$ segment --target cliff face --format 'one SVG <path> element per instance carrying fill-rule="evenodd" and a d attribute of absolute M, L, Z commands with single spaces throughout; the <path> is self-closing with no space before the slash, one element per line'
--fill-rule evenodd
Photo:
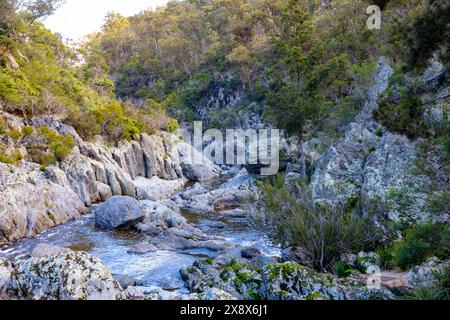
<path fill-rule="evenodd" d="M 376 211 L 382 213 L 387 213 L 390 219 L 395 221 L 412 222 L 433 220 L 449 222 L 449 213 L 434 214 L 427 209 L 426 198 L 436 187 L 442 179 L 448 181 L 448 173 L 443 172 L 438 180 L 433 180 L 428 176 L 422 173 L 417 173 L 415 169 L 419 155 L 418 145 L 421 141 L 413 141 L 402 135 L 392 133 L 373 119 L 372 114 L 373 110 L 378 107 L 378 96 L 387 89 L 390 78 L 394 72 L 385 58 L 379 60 L 373 86 L 369 93 L 369 98 L 363 110 L 348 127 L 344 137 L 329 147 L 316 164 L 316 169 L 313 175 L 311 185 L 314 201 L 319 202 L 326 202 L 332 205 L 347 203 L 353 199 L 360 199 L 363 212 Z M 396 203 L 389 203 L 389 198 L 397 198 L 392 200 Z M 428 158 L 427 162 L 433 162 L 433 158 Z M 401 200 L 397 196 L 403 195 Z"/>
<path fill-rule="evenodd" d="M 119 143 L 116 147 L 109 146 L 100 138 L 92 142 L 84 142 L 74 129 L 56 120 L 45 118 L 38 118 L 29 123 L 35 127 L 47 126 L 61 134 L 70 134 L 77 144 L 70 155 L 56 166 L 51 166 L 41 171 L 39 165 L 24 161 L 18 166 L 0 164 L 0 190 L 2 196 L 0 200 L 0 243 L 36 235 L 52 227 L 77 218 L 88 211 L 88 207 L 95 203 L 106 200 L 115 195 L 121 195 L 153 200 L 162 195 L 169 196 L 184 185 L 192 175 L 187 170 L 196 170 L 196 166 L 184 166 L 184 173 L 181 165 L 189 161 L 189 155 L 197 152 L 189 145 L 181 141 L 178 137 L 163 132 L 153 136 L 141 134 L 136 141 Z M 207 169 L 208 175 L 202 176 L 201 179 L 209 179 L 217 175 L 220 170 L 205 158 L 203 167 Z M 20 120 L 16 119 L 16 125 L 20 126 Z"/>

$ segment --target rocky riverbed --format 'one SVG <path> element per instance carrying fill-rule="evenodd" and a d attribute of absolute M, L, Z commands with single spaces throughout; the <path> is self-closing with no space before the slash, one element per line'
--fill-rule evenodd
<path fill-rule="evenodd" d="M 226 201 L 222 204 L 229 210 L 204 212 L 205 206 L 214 206 L 213 202 L 203 199 L 195 201 L 195 193 L 201 190 L 203 196 L 210 194 L 227 194 L 229 202 L 231 195 L 238 190 L 247 189 L 253 179 L 243 171 L 234 176 L 228 174 L 212 182 L 194 184 L 164 200 L 157 202 L 146 200 L 137 201 L 127 197 L 114 197 L 104 204 L 95 205 L 90 213 L 77 220 L 51 229 L 33 238 L 22 239 L 1 248 L 0 256 L 12 261 L 26 261 L 31 258 L 42 258 L 74 252 L 85 252 L 102 261 L 111 273 L 113 278 L 125 289 L 129 288 L 128 294 L 139 298 L 174 299 L 188 298 L 190 292 L 186 286 L 180 273 L 181 269 L 191 267 L 195 261 L 200 259 L 209 260 L 222 256 L 241 256 L 241 251 L 249 248 L 271 261 L 277 261 L 281 254 L 280 248 L 272 243 L 264 234 L 252 228 L 245 212 L 236 208 L 232 209 Z M 105 228 L 97 221 L 95 212 L 108 203 L 117 205 L 119 210 L 123 210 L 124 200 L 135 201 L 145 216 L 140 222 L 125 228 Z M 196 204 L 198 211 L 193 210 Z M 110 204 L 107 211 L 111 212 Z M 180 209 L 177 203 L 184 208 Z"/>

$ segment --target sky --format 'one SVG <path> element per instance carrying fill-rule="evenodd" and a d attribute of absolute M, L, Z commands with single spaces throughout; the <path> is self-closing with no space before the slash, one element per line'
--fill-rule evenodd
<path fill-rule="evenodd" d="M 168 0 L 66 0 L 65 4 L 56 11 L 55 14 L 46 19 L 44 22 L 47 27 L 54 32 L 61 33 L 64 39 L 70 39 L 76 41 L 81 40 L 86 35 L 99 30 L 103 24 L 104 18 L 109 11 L 117 12 L 125 16 L 131 16 L 145 9 L 162 6 L 168 2 Z"/>

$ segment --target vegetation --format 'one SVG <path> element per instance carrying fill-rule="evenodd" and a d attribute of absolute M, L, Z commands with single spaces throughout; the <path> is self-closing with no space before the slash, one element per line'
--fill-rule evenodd
<path fill-rule="evenodd" d="M 418 224 L 406 232 L 404 239 L 396 244 L 393 250 L 394 261 L 396 265 L 404 270 L 406 270 L 411 267 L 422 263 L 432 256 L 436 256 L 440 258 L 447 258 L 450 254 L 450 227 L 446 225 L 442 225 L 429 223 L 427 224 Z"/>
<path fill-rule="evenodd" d="M 52 34 L 38 21 L 53 12 L 63 2 L 59 0 L 42 0 L 26 1 L 0 0 L 1 13 L 0 38 L 0 109 L 20 116 L 28 120 L 34 117 L 44 115 L 52 115 L 75 127 L 81 136 L 87 139 L 100 134 L 113 141 L 132 138 L 142 132 L 153 133 L 159 129 L 165 129 L 167 121 L 171 121 L 171 130 L 175 124 L 166 116 L 164 108 L 156 112 L 146 106 L 139 108 L 117 100 L 114 93 L 114 84 L 109 78 L 109 66 L 94 60 L 93 53 L 88 54 L 85 50 L 72 48 L 62 42 L 60 35 Z M 14 139 L 20 138 L 18 131 L 7 133 Z"/>
<path fill-rule="evenodd" d="M 310 192 L 301 180 L 292 185 L 286 183 L 282 174 L 271 183 L 261 183 L 260 188 L 261 198 L 258 209 L 265 213 L 263 219 L 257 222 L 268 230 L 276 240 L 285 245 L 296 245 L 306 249 L 311 256 L 315 267 L 319 269 L 330 269 L 334 264 L 339 262 L 340 258 L 343 254 L 357 252 L 369 247 L 378 236 L 373 217 L 364 218 L 352 210 L 352 206 L 348 205 L 333 208 L 325 204 L 313 204 Z M 342 269 L 342 265 L 337 264 Z"/>

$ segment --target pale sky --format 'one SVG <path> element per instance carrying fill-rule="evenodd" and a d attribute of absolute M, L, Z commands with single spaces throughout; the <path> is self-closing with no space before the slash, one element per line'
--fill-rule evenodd
<path fill-rule="evenodd" d="M 154 8 L 165 5 L 169 0 L 66 0 L 66 2 L 62 7 L 58 9 L 56 13 L 48 18 L 44 21 L 45 25 L 51 30 L 62 34 L 64 39 L 71 39 L 76 41 L 81 39 L 86 35 L 99 30 L 103 24 L 104 18 L 109 11 L 117 12 L 125 16 L 131 16 L 145 9 Z"/>

